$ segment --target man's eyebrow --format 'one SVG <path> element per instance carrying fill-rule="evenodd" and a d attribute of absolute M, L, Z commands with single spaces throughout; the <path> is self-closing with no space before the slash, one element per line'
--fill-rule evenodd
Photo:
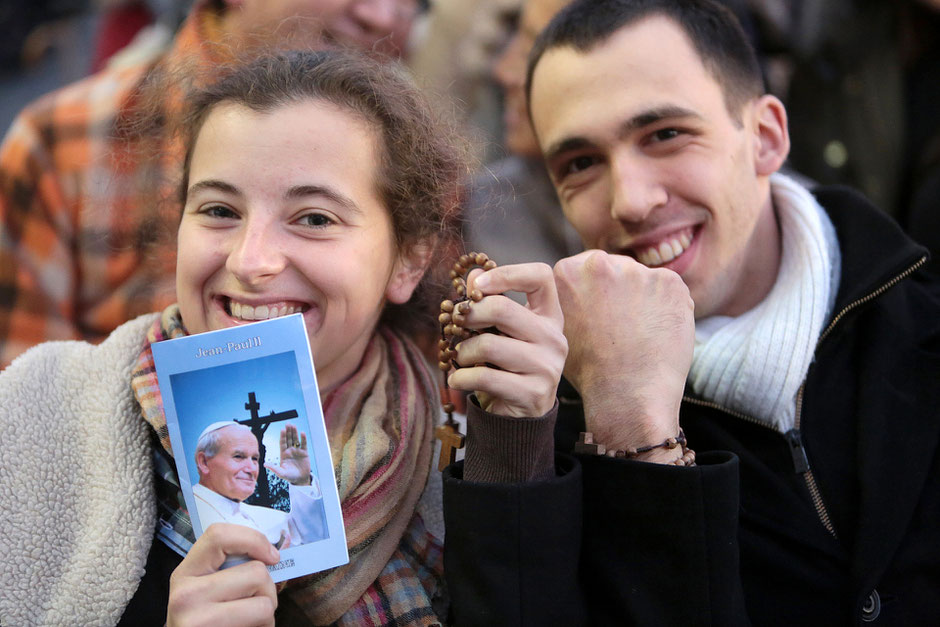
<path fill-rule="evenodd" d="M 319 185 L 298 185 L 290 188 L 284 196 L 288 199 L 299 199 L 308 196 L 321 196 L 346 208 L 352 211 L 361 212 L 361 210 L 355 202 L 350 198 L 327 186 Z"/>
<path fill-rule="evenodd" d="M 693 117 L 701 120 L 702 116 L 694 110 L 676 105 L 663 105 L 665 106 L 651 108 L 634 116 L 627 120 L 621 125 L 620 130 L 621 135 L 625 135 L 636 130 L 655 123 L 668 119 Z"/>
<path fill-rule="evenodd" d="M 593 146 L 594 143 L 583 137 L 570 137 L 559 141 L 549 146 L 544 155 L 544 161 L 550 162 L 561 154 L 579 150 Z"/>
<path fill-rule="evenodd" d="M 649 125 L 667 119 L 692 117 L 701 119 L 701 115 L 693 110 L 675 105 L 665 105 L 660 107 L 655 107 L 642 112 L 628 119 L 622 123 L 619 129 L 619 134 L 623 136 Z M 576 136 L 562 139 L 549 146 L 545 152 L 544 159 L 549 162 L 560 154 L 592 147 L 595 143 L 584 137 Z"/>

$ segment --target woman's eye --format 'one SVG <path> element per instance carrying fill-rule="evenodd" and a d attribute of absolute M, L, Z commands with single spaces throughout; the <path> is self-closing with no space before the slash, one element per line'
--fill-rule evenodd
<path fill-rule="evenodd" d="M 238 216 L 233 210 L 226 206 L 222 205 L 210 205 L 204 208 L 200 211 L 205 215 L 216 218 L 237 218 Z"/>
<path fill-rule="evenodd" d="M 333 220 L 324 214 L 318 213 L 311 213 L 303 216 L 299 219 L 299 223 L 305 226 L 318 227 L 324 227 L 333 224 Z"/>

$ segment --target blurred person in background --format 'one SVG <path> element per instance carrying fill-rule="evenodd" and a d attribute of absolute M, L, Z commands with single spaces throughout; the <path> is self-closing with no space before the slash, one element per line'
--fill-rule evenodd
<path fill-rule="evenodd" d="M 164 134 L 167 119 L 179 108 L 179 94 L 169 90 L 157 106 L 143 110 L 141 104 L 155 77 L 182 62 L 206 65 L 222 62 L 235 50 L 274 38 L 308 48 L 343 47 L 365 50 L 381 58 L 399 58 L 420 4 L 419 0 L 197 0 L 169 49 L 158 57 L 109 69 L 38 99 L 19 114 L 0 147 L 0 369 L 28 347 L 46 340 L 66 339 L 101 340 L 122 322 L 173 303 L 174 244 L 172 230 L 180 209 L 171 194 L 180 172 L 182 152 Z M 164 197 L 140 198 L 141 183 L 156 178 L 166 180 Z"/>
<path fill-rule="evenodd" d="M 503 144 L 508 156 L 489 164 L 474 178 L 465 211 L 465 238 L 470 249 L 484 251 L 501 264 L 537 261 L 553 264 L 559 259 L 581 252 L 581 242 L 575 230 L 566 220 L 541 158 L 541 154 L 529 120 L 525 88 L 527 57 L 536 37 L 556 13 L 568 4 L 570 0 L 526 0 L 522 5 L 518 23 L 505 48 L 492 66 L 492 76 L 503 92 Z"/>
<path fill-rule="evenodd" d="M 940 271 L 940 107 L 940 0 L 903 0 L 895 3 L 870 0 L 845 0 L 838 2 L 805 1 L 790 19 L 790 55 L 794 66 L 785 97 L 794 141 L 789 163 L 797 170 L 823 184 L 843 183 L 858 188 L 895 218 L 911 236 L 932 250 L 928 269 Z"/>

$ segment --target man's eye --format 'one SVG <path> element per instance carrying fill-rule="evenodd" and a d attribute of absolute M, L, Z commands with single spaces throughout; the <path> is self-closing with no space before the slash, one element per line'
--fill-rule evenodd
<path fill-rule="evenodd" d="M 665 128 L 654 132 L 652 136 L 653 140 L 657 142 L 665 141 L 676 138 L 680 135 L 680 131 L 674 128 Z"/>
<path fill-rule="evenodd" d="M 568 175 L 580 172 L 594 165 L 598 162 L 597 158 L 590 156 L 577 156 L 566 163 L 563 174 Z"/>

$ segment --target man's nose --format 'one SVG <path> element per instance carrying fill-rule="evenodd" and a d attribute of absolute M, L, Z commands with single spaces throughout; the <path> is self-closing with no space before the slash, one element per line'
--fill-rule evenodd
<path fill-rule="evenodd" d="M 525 80 L 525 68 L 527 52 L 523 50 L 523 41 L 517 32 L 509 40 L 504 49 L 496 59 L 491 68 L 491 74 L 495 81 L 505 90 L 523 87 Z"/>
<path fill-rule="evenodd" d="M 635 155 L 620 155 L 611 158 L 610 210 L 613 220 L 635 223 L 640 223 L 647 219 L 654 209 L 666 204 L 668 197 L 666 189 L 659 181 L 655 164 L 648 159 Z"/>
<path fill-rule="evenodd" d="M 417 11 L 417 0 L 354 0 L 352 8 L 354 18 L 369 32 L 382 36 L 390 34 L 400 28 L 406 23 L 410 23 Z"/>

